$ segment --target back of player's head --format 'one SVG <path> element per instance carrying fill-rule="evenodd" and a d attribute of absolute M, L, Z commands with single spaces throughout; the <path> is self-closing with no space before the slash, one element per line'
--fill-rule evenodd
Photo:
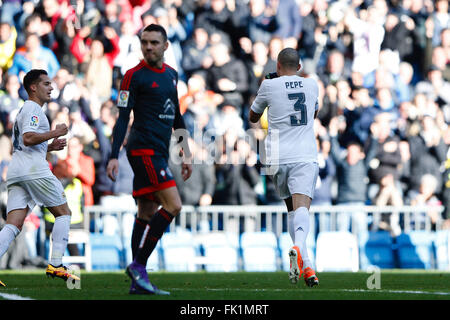
<path fill-rule="evenodd" d="M 39 69 L 32 69 L 26 74 L 23 80 L 23 83 L 24 87 L 28 94 L 30 94 L 30 86 L 39 81 L 41 75 L 48 75 L 48 74 L 45 70 Z"/>
<path fill-rule="evenodd" d="M 291 48 L 286 48 L 282 50 L 279 52 L 277 60 L 284 68 L 289 69 L 297 70 L 299 64 L 300 58 L 298 53 L 295 49 Z"/>
<path fill-rule="evenodd" d="M 160 25 L 156 24 L 151 24 L 147 26 L 142 30 L 141 36 L 143 32 L 159 32 L 162 34 L 164 41 L 165 42 L 166 42 L 168 38 L 167 39 L 167 34 L 165 29 Z"/>

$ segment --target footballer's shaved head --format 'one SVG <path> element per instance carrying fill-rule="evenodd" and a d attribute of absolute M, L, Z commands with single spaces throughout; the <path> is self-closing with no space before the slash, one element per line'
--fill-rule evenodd
<path fill-rule="evenodd" d="M 286 48 L 282 50 L 281 50 L 279 54 L 277 59 L 281 66 L 286 69 L 291 70 L 297 70 L 299 65 L 299 62 L 300 58 L 298 53 L 295 49 L 291 48 Z"/>

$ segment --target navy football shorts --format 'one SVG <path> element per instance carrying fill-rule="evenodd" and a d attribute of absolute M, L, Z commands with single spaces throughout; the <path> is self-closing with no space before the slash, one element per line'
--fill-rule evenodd
<path fill-rule="evenodd" d="M 169 168 L 167 160 L 163 157 L 154 154 L 154 150 L 150 149 L 136 149 L 132 150 L 129 150 L 127 154 L 128 159 L 134 173 L 133 186 L 133 197 L 144 197 L 157 202 L 153 195 L 154 192 L 176 186 L 175 181 Z"/>

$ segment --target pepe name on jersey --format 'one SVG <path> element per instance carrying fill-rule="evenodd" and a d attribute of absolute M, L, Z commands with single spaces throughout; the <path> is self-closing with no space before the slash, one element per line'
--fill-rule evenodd
<path fill-rule="evenodd" d="M 290 89 L 303 88 L 303 84 L 302 81 L 287 81 L 289 82 L 285 82 L 285 85 L 286 89 Z"/>

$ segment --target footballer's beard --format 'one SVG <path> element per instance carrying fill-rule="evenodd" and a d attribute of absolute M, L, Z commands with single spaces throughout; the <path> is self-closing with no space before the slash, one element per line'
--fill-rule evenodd
<path fill-rule="evenodd" d="M 144 58 L 148 65 L 155 68 L 161 68 L 162 66 L 163 56 L 156 54 L 158 53 L 151 52 L 147 52 Z"/>

